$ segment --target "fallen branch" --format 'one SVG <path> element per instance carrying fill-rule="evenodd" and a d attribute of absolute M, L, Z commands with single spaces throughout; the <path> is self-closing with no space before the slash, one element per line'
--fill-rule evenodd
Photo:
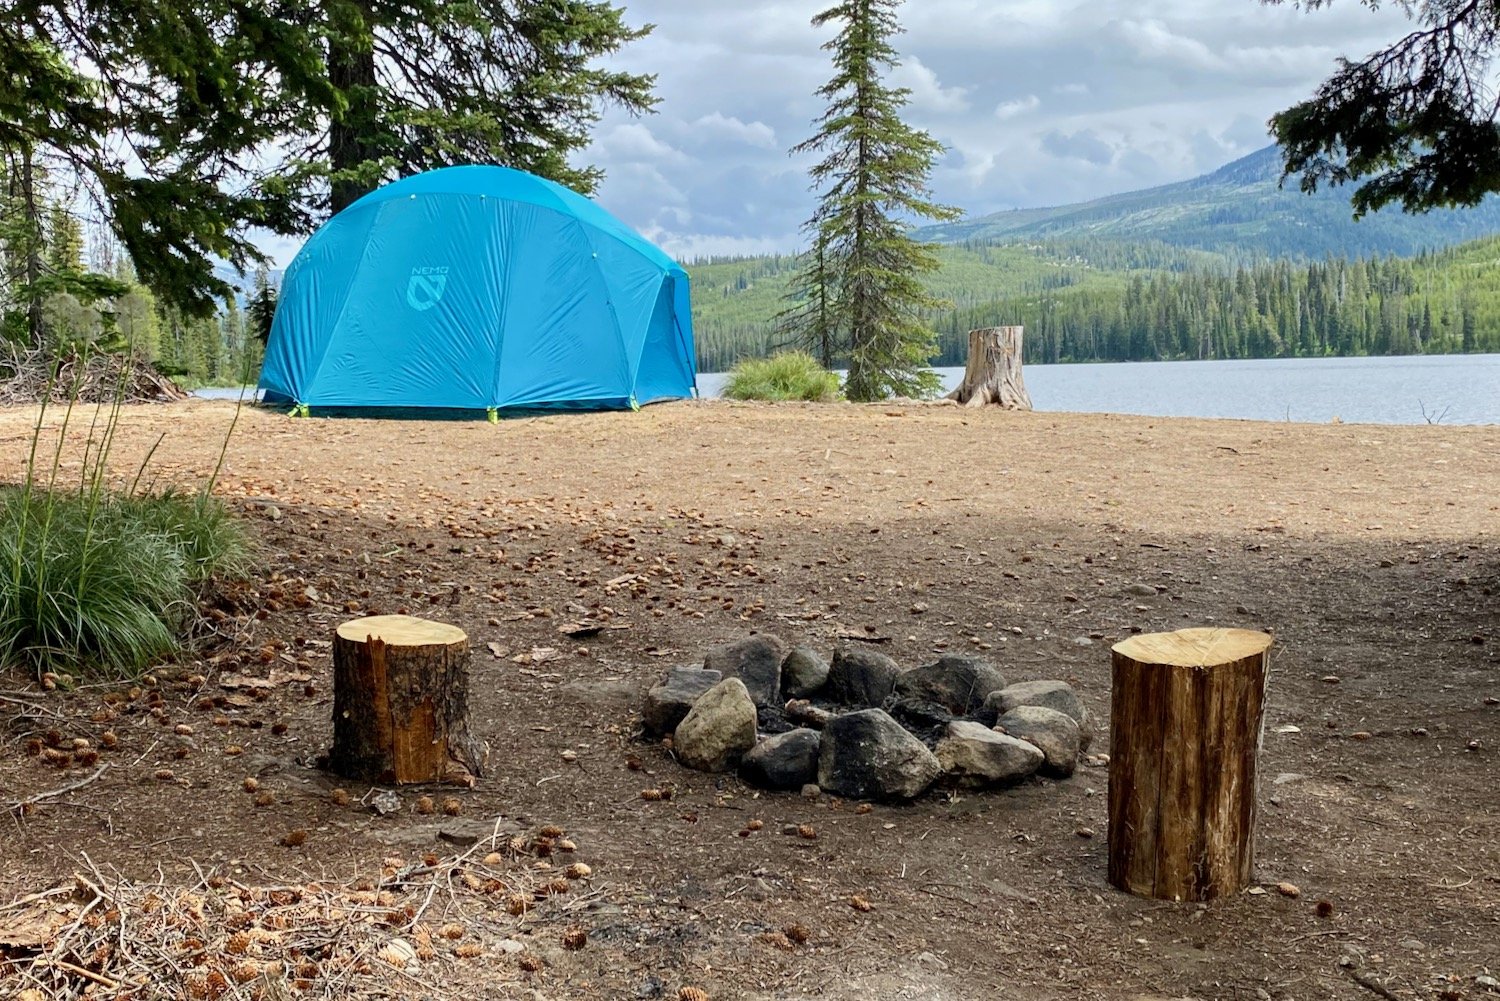
<path fill-rule="evenodd" d="M 88 785 L 100 778 L 109 767 L 107 763 L 99 766 L 97 770 L 90 775 L 64 786 L 38 794 L 25 799 L 13 801 L 7 804 L 7 811 L 23 815 L 29 807 L 49 799 L 55 798 Z"/>

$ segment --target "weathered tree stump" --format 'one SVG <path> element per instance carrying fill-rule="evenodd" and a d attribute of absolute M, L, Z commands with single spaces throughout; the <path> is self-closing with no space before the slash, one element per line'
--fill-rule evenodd
<path fill-rule="evenodd" d="M 969 334 L 969 352 L 963 382 L 948 397 L 967 407 L 998 405 L 1006 409 L 1029 411 L 1033 409 L 1022 375 L 1022 344 L 1024 328 L 1019 325 L 971 330 Z"/>
<path fill-rule="evenodd" d="M 384 783 L 456 782 L 470 786 L 482 771 L 481 754 L 467 727 L 469 645 L 465 632 L 453 626 L 405 616 L 380 616 L 347 621 L 336 628 L 333 644 L 334 678 L 334 737 L 328 760 L 330 770 L 347 778 Z"/>
<path fill-rule="evenodd" d="M 1198 628 L 1132 637 L 1114 646 L 1109 789 L 1109 881 L 1132 894 L 1160 899 L 1201 901 L 1239 892 L 1249 884 L 1252 874 L 1256 809 L 1256 768 L 1261 739 L 1270 635 L 1238 629 Z"/>

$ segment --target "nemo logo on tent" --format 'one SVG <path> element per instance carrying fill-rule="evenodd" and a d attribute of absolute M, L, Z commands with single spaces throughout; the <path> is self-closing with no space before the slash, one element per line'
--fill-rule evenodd
<path fill-rule="evenodd" d="M 409 306 L 420 312 L 431 309 L 441 301 L 446 288 L 447 276 L 449 269 L 445 267 L 413 267 L 405 295 Z"/>

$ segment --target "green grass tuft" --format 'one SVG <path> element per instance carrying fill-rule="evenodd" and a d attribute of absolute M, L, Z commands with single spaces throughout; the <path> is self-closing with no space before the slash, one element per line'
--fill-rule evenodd
<path fill-rule="evenodd" d="M 740 400 L 829 402 L 839 399 L 840 381 L 838 375 L 822 368 L 812 356 L 804 352 L 790 350 L 765 359 L 746 359 L 736 364 L 731 371 L 723 393 L 726 398 Z"/>
<path fill-rule="evenodd" d="M 252 554 L 244 533 L 218 501 L 203 494 L 116 495 L 32 489 L 0 489 L 0 664 L 21 664 L 39 673 L 50 670 L 102 672 L 114 676 L 133 676 L 176 650 L 183 625 L 195 614 L 196 586 L 210 577 L 239 575 L 248 570 Z"/>

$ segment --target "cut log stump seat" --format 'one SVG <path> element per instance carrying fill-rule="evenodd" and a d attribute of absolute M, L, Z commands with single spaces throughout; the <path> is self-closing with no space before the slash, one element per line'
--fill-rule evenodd
<path fill-rule="evenodd" d="M 1197 628 L 1133 637 L 1113 646 L 1112 709 L 1109 786 L 1109 880 L 1114 886 L 1136 895 L 1160 899 L 1201 901 L 1241 892 L 1252 878 L 1256 813 L 1256 768 L 1262 733 L 1270 635 L 1242 629 Z"/>
<path fill-rule="evenodd" d="M 334 681 L 333 743 L 328 760 L 330 770 L 346 778 L 385 783 L 455 782 L 471 786 L 482 771 L 479 747 L 469 734 L 467 721 L 469 647 L 467 635 L 458 627 L 406 616 L 378 616 L 347 621 L 336 628 L 333 643 Z"/>

